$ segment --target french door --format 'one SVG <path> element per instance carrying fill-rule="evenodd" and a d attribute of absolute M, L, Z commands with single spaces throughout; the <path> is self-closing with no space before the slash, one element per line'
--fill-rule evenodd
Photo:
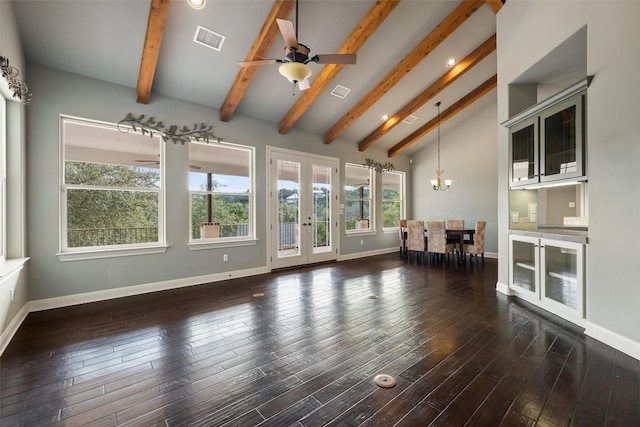
<path fill-rule="evenodd" d="M 337 213 L 338 177 L 338 159 L 268 147 L 269 167 L 269 224 L 271 268 L 282 268 L 337 259 L 338 217 Z"/>

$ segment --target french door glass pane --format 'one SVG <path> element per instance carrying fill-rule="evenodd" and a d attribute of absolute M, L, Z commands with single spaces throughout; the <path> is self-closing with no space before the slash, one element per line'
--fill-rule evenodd
<path fill-rule="evenodd" d="M 301 163 L 285 160 L 278 160 L 278 182 L 278 243 L 278 257 L 298 256 L 301 254 L 300 237 L 300 203 Z"/>
<path fill-rule="evenodd" d="M 545 297 L 560 303 L 570 308 L 577 309 L 577 298 L 578 294 L 577 283 L 577 251 L 572 249 L 551 246 L 547 244 L 545 248 Z"/>
<path fill-rule="evenodd" d="M 312 185 L 313 189 L 313 253 L 327 252 L 332 250 L 332 246 L 330 229 L 331 217 L 331 176 L 332 168 L 327 166 L 313 165 L 313 181 Z"/>
<path fill-rule="evenodd" d="M 536 292 L 535 273 L 535 247 L 533 243 L 516 241 L 512 242 L 513 246 L 513 257 L 512 261 L 513 277 L 513 284 L 531 292 Z"/>

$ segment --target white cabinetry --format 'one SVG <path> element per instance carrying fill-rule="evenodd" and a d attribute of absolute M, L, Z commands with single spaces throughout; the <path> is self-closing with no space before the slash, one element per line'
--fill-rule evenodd
<path fill-rule="evenodd" d="M 584 326 L 585 309 L 584 292 L 584 261 L 585 245 L 581 243 L 519 235 L 510 235 L 510 254 L 509 285 L 511 290 L 515 295 L 541 307 L 578 325 Z"/>

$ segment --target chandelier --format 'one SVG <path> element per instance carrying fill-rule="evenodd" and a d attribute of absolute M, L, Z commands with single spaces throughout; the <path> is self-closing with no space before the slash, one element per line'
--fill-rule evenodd
<path fill-rule="evenodd" d="M 436 179 L 432 179 L 431 182 L 434 191 L 445 191 L 451 187 L 453 180 L 443 180 L 442 177 L 444 173 L 440 166 L 440 107 L 441 103 L 439 100 L 435 105 L 438 109 L 437 146 L 438 151 L 437 155 L 438 169 L 434 172 L 436 172 Z"/>

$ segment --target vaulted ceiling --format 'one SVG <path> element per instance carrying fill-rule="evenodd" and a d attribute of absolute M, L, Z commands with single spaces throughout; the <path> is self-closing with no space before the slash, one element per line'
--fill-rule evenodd
<path fill-rule="evenodd" d="M 427 0 L 380 1 L 366 0 L 300 0 L 296 11 L 296 2 L 289 0 L 209 0 L 203 9 L 194 9 L 184 0 L 104 0 L 82 1 L 56 0 L 19 0 L 13 2 L 27 61 L 131 87 L 133 97 L 141 104 L 153 103 L 154 95 L 165 95 L 215 108 L 220 114 L 211 121 L 231 122 L 240 114 L 274 123 L 274 132 L 286 133 L 296 127 L 321 135 L 325 144 L 357 143 L 361 152 L 374 146 L 387 150 L 390 157 L 402 152 L 411 153 L 431 141 L 438 122 L 435 101 L 441 101 L 440 122 L 444 133 L 448 126 L 455 126 L 495 99 L 496 75 L 495 15 L 502 5 L 500 0 L 435 1 Z M 313 54 L 356 53 L 356 65 L 308 64 L 312 71 L 309 90 L 301 91 L 279 74 L 277 64 L 257 67 L 240 67 L 237 62 L 282 57 L 285 44 L 276 23 L 276 17 L 297 22 L 298 41 L 310 47 Z M 215 50 L 193 40 L 206 29 L 224 38 L 220 50 Z M 338 85 L 347 95 L 342 99 L 331 94 Z M 452 56 L 459 61 L 449 68 L 445 63 Z"/>

